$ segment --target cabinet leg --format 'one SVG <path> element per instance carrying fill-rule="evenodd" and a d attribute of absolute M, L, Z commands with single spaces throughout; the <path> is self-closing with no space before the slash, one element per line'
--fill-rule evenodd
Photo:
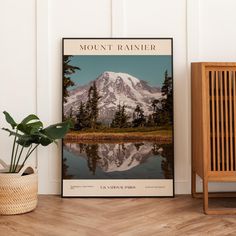
<path fill-rule="evenodd" d="M 192 169 L 191 175 L 191 179 L 192 177 L 191 182 L 191 189 L 192 197 L 195 198 L 196 196 L 196 174 Z"/>
<path fill-rule="evenodd" d="M 204 177 L 203 182 L 203 209 L 205 214 L 208 214 L 209 203 L 208 188 L 208 182 Z"/>

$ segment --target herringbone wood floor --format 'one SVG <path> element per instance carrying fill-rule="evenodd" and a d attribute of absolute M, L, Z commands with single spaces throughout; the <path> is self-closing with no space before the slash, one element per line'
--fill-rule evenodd
<path fill-rule="evenodd" d="M 40 196 L 38 208 L 33 212 L 27 214 L 15 216 L 0 216 L 0 236 L 19 236 L 23 235 L 34 236 L 124 236 L 155 236 L 182 235 L 212 235 L 216 236 L 231 235 L 236 235 L 236 216 L 207 216 L 202 213 L 202 199 L 193 199 L 189 196 L 178 196 L 174 198 L 116 198 L 104 199 L 100 198 L 92 199 L 62 199 L 58 196 Z M 234 205 L 235 199 L 228 199 L 220 202 L 221 205 L 230 206 Z"/>

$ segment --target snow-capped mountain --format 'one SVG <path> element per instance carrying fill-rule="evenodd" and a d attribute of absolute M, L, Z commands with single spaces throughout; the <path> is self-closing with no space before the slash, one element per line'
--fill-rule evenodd
<path fill-rule="evenodd" d="M 65 144 L 65 148 L 69 150 L 78 156 L 82 156 L 87 159 L 90 158 L 87 156 L 94 157 L 97 161 L 96 166 L 100 168 L 105 172 L 124 171 L 131 169 L 143 163 L 150 157 L 153 155 L 153 144 L 148 142 L 144 142 L 136 144 L 136 147 L 133 143 L 113 144 L 97 144 L 95 152 L 92 146 L 94 144 L 83 144 L 83 148 L 80 144 L 74 143 L 69 143 Z M 159 151 L 161 155 L 161 148 L 160 147 Z"/>
<path fill-rule="evenodd" d="M 106 71 L 99 76 L 95 81 L 100 98 L 99 103 L 99 121 L 111 121 L 113 117 L 118 105 L 125 105 L 127 113 L 132 116 L 132 114 L 136 106 L 139 105 L 144 111 L 146 116 L 152 112 L 151 102 L 155 99 L 161 98 L 161 93 L 160 88 L 149 86 L 146 82 L 139 79 L 131 75 L 124 73 L 119 73 Z M 83 86 L 79 86 L 73 90 L 69 92 L 68 102 L 64 104 L 64 108 L 65 114 L 69 114 L 72 106 L 72 114 L 78 111 L 79 107 L 81 101 L 86 102 L 87 101 L 88 91 L 90 87 L 94 81 L 92 81 L 88 84 Z"/>

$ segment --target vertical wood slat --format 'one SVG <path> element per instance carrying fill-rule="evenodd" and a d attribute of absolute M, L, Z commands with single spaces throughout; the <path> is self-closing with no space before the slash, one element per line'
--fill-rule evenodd
<path fill-rule="evenodd" d="M 216 131 L 217 147 L 217 171 L 220 171 L 220 136 L 219 127 L 220 129 L 219 124 L 219 83 L 218 72 L 216 72 L 218 71 L 214 72 L 215 76 L 216 88 Z"/>
<path fill-rule="evenodd" d="M 228 103 L 229 99 L 228 90 L 228 75 L 227 71 L 225 71 L 223 72 L 224 76 L 224 95 L 225 105 L 225 109 L 224 114 L 225 112 L 225 118 L 224 122 L 225 126 L 225 134 L 222 136 L 226 137 L 224 139 L 226 152 L 225 150 L 225 161 L 226 163 L 225 168 L 228 172 L 229 170 L 229 140 L 228 123 Z"/>
<path fill-rule="evenodd" d="M 211 105 L 210 100 L 210 85 L 209 80 L 210 72 L 205 71 L 205 79 L 203 85 L 205 88 L 205 93 L 203 93 L 204 100 L 205 102 L 205 106 L 203 106 L 203 112 L 205 116 L 204 119 L 207 125 L 207 126 L 204 132 L 204 136 L 206 137 L 204 141 L 206 146 L 210 148 L 204 150 L 207 152 L 203 153 L 210 158 L 205 159 L 204 161 L 204 165 L 205 167 L 203 171 L 206 173 L 209 171 L 210 171 L 211 165 L 211 158 L 212 154 L 211 145 L 211 133 L 210 114 L 210 109 Z"/>
<path fill-rule="evenodd" d="M 223 107 L 224 103 L 223 88 L 223 77 L 221 72 L 220 75 L 220 79 L 219 77 L 220 81 L 219 80 L 220 84 L 220 123 L 221 129 L 220 133 L 221 141 L 221 163 L 220 168 L 221 166 L 220 170 L 225 170 L 224 166 L 225 164 L 225 156 L 224 151 L 225 153 L 224 140 L 224 111 Z"/>
<path fill-rule="evenodd" d="M 210 80 L 211 82 L 211 102 L 212 112 L 211 110 L 212 116 L 212 147 L 212 158 L 211 158 L 213 162 L 211 166 L 213 167 L 213 171 L 216 171 L 216 152 L 215 135 L 215 72 L 213 71 L 211 71 L 211 76 Z"/>
<path fill-rule="evenodd" d="M 209 151 L 208 166 L 208 170 L 210 171 L 212 170 L 213 162 L 213 150 L 212 134 L 212 102 L 213 97 L 212 94 L 212 71 L 208 70 L 210 71 L 206 71 L 207 81 L 208 87 L 208 91 L 209 113 L 209 127 L 210 131 L 209 142 Z"/>
<path fill-rule="evenodd" d="M 236 150 L 236 122 L 235 120 L 236 116 L 235 111 L 236 113 L 236 71 L 234 71 L 233 82 L 233 96 L 234 110 L 233 114 L 234 130 L 234 135 L 233 133 L 234 139 L 234 163 L 233 166 L 235 171 L 235 166 Z"/>
<path fill-rule="evenodd" d="M 233 126 L 232 128 L 233 124 L 233 120 L 232 107 L 233 100 L 232 87 L 232 82 L 233 76 L 232 78 L 233 73 L 231 71 L 229 74 L 229 95 L 228 93 L 229 99 L 229 138 L 230 154 L 230 171 L 232 171 L 234 170 L 233 163 Z"/>
<path fill-rule="evenodd" d="M 209 170 L 208 168 L 209 172 L 212 168 L 212 134 L 211 136 L 212 132 L 212 117 L 211 119 L 212 115 L 212 108 L 211 103 L 212 105 L 211 101 L 212 97 L 211 92 L 211 79 L 212 81 L 211 75 L 211 71 L 206 71 L 205 73 L 207 81 L 205 82 L 208 84 L 208 88 L 209 88 L 207 91 L 208 97 L 209 97 L 208 101 L 209 105 L 208 104 L 209 112 L 209 124 L 210 134 L 209 138 L 210 142 L 209 151 L 208 166 Z"/>

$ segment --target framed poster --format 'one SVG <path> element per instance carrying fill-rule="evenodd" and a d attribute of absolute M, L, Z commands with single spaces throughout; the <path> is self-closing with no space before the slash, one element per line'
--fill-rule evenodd
<path fill-rule="evenodd" d="M 62 60 L 63 70 L 63 120 L 70 118 L 73 122 L 73 127 L 63 141 L 62 180 L 62 197 L 155 197 L 174 196 L 174 164 L 173 119 L 173 40 L 169 38 L 138 39 L 134 38 L 125 39 L 95 38 L 63 38 L 63 56 Z"/>

